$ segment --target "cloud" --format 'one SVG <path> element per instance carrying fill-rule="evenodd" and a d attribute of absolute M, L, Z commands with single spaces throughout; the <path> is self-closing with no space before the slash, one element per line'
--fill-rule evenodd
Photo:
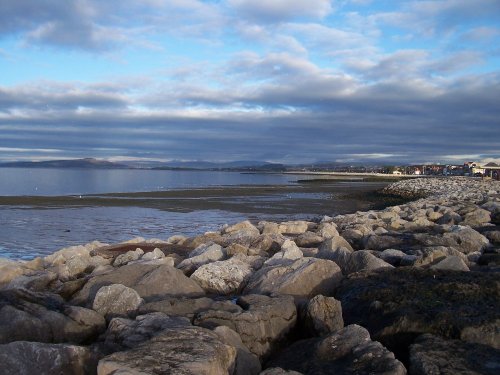
<path fill-rule="evenodd" d="M 1 90 L 0 148 L 61 150 L 60 155 L 113 157 L 120 156 L 165 159 L 171 158 L 217 160 L 254 159 L 293 162 L 324 160 L 364 160 L 371 163 L 440 161 L 448 155 L 465 155 L 476 154 L 497 157 L 500 152 L 497 143 L 500 112 L 500 75 L 493 74 L 441 81 L 439 85 L 416 79 L 371 83 L 320 68 L 306 59 L 297 59 L 285 53 L 261 55 L 248 53 L 236 55 L 225 68 L 225 79 L 219 86 L 209 87 L 202 81 L 172 82 L 164 86 L 149 82 L 142 87 L 139 95 L 133 90 L 124 91 L 121 83 L 85 85 L 76 83 L 59 84 L 46 82 L 42 85 L 23 85 Z"/>
<path fill-rule="evenodd" d="M 242 0 L 228 0 L 228 4 L 236 10 L 240 16 L 253 20 L 257 22 L 268 23 L 282 22 L 297 18 L 315 18 L 320 19 L 325 17 L 332 12 L 333 9 L 330 0 L 276 0 L 264 1 Z"/>

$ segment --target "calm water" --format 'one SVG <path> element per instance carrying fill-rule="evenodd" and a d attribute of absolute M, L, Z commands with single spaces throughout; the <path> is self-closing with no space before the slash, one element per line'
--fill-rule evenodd
<path fill-rule="evenodd" d="M 99 204 L 91 206 L 58 206 L 48 205 L 43 196 L 80 195 L 119 192 L 129 193 L 133 192 L 199 188 L 218 186 L 251 185 L 287 185 L 296 180 L 296 176 L 263 174 L 245 174 L 229 172 L 168 171 L 126 170 L 19 169 L 0 169 L 0 196 L 4 196 L 10 202 L 21 196 L 42 196 L 35 205 L 17 205 L 10 203 L 0 205 L 0 256 L 15 259 L 31 259 L 37 256 L 44 256 L 64 247 L 86 243 L 96 240 L 107 243 L 116 243 L 138 236 L 165 239 L 174 234 L 195 235 L 218 229 L 221 225 L 249 219 L 255 221 L 263 219 L 272 220 L 305 219 L 317 216 L 318 208 L 314 215 L 310 215 L 315 204 L 323 214 L 323 203 L 327 199 L 333 211 L 339 207 L 339 212 L 364 208 L 353 206 L 358 203 L 343 201 L 334 193 L 292 193 L 239 196 L 230 196 L 223 189 L 221 195 L 212 200 L 226 209 L 219 209 L 217 204 L 208 207 L 206 201 L 185 211 L 162 209 L 133 205 L 122 205 L 105 207 Z M 349 184 L 338 183 L 332 189 L 341 193 L 352 188 Z M 179 203 L 189 205 L 196 196 Z M 242 210 L 250 206 L 253 210 Z M 335 213 L 330 210 L 327 214 Z"/>
<path fill-rule="evenodd" d="M 297 180 L 296 176 L 273 174 L 246 174 L 235 172 L 198 171 L 143 170 L 113 169 L 106 170 L 88 169 L 58 169 L 0 168 L 0 196 L 15 196 L 28 195 L 51 196 L 127 192 L 158 191 L 172 189 L 217 186 L 253 184 L 262 185 L 280 185 Z"/>

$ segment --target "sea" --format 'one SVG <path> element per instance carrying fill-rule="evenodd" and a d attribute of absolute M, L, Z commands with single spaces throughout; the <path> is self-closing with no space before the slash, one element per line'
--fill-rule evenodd
<path fill-rule="evenodd" d="M 45 200 L 49 201 L 57 197 L 84 197 L 97 194 L 118 193 L 157 192 L 179 190 L 189 191 L 217 187 L 229 189 L 240 186 L 285 186 L 294 184 L 305 176 L 265 173 L 247 173 L 216 171 L 145 170 L 127 169 L 53 169 L 31 168 L 0 168 L 0 257 L 27 260 L 50 254 L 64 247 L 88 243 L 97 240 L 104 243 L 116 243 L 136 237 L 165 239 L 176 234 L 191 236 L 219 229 L 222 225 L 249 219 L 253 221 L 279 219 L 311 219 L 305 204 L 301 213 L 290 212 L 290 200 L 295 198 L 289 193 L 286 198 L 278 195 L 270 196 L 273 213 L 238 212 L 238 209 L 218 209 L 216 205 L 204 208 L 202 203 L 196 209 L 182 210 L 159 209 L 140 205 L 119 205 L 106 206 L 97 204 L 77 206 L 73 205 L 44 205 Z M 30 196 L 36 204 L 27 203 L 18 199 Z M 351 184 L 341 185 L 336 190 L 350 189 Z M 308 194 L 301 194 L 300 199 L 307 203 Z M 253 201 L 264 197 L 249 197 L 250 205 Z M 312 199 L 322 198 L 317 194 L 310 194 Z M 350 211 L 343 206 L 342 211 Z"/>

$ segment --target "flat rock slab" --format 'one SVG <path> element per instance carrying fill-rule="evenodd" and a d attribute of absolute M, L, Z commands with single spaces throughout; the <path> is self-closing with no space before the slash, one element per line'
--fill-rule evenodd
<path fill-rule="evenodd" d="M 498 315 L 500 308 L 500 273 L 442 271 L 411 268 L 401 268 L 367 274 L 355 274 L 343 280 L 335 295 L 342 303 L 343 315 L 346 324 L 358 324 L 367 328 L 373 337 L 403 358 L 407 355 L 407 348 L 417 336 L 423 333 L 432 333 L 443 337 L 463 340 L 493 346 L 500 344 L 500 322 Z"/>
<path fill-rule="evenodd" d="M 459 340 L 448 340 L 428 334 L 419 337 L 410 349 L 410 371 L 412 375 L 432 375 L 436 374 L 465 375 L 496 375 L 500 373 L 500 351 L 484 345 L 467 343 Z"/>
<path fill-rule="evenodd" d="M 224 344 L 214 332 L 200 327 L 189 326 L 181 327 L 167 328 L 151 339 L 130 350 L 115 353 L 100 360 L 98 367 L 98 375 L 108 375 L 120 373 L 127 374 L 148 374 L 211 375 L 230 374 L 233 370 L 237 352 L 236 348 Z"/>
<path fill-rule="evenodd" d="M 189 296 L 193 297 L 205 295 L 203 289 L 194 281 L 185 276 L 181 271 L 168 265 L 141 264 L 137 263 L 120 267 L 108 273 L 91 278 L 79 292 L 74 295 L 72 302 L 75 304 L 91 306 L 97 292 L 101 287 L 113 284 L 121 284 L 133 289 L 143 298 L 147 301 L 156 298 L 160 298 L 170 296 Z"/>

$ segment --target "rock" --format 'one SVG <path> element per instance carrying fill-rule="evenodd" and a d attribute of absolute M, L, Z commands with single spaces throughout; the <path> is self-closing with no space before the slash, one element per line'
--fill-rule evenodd
<path fill-rule="evenodd" d="M 165 258 L 165 254 L 158 248 L 156 248 L 152 251 L 147 253 L 142 256 L 141 260 L 152 260 L 161 259 Z M 172 267 L 173 265 L 173 261 L 171 265 Z"/>
<path fill-rule="evenodd" d="M 118 317 L 112 319 L 105 334 L 105 344 L 114 351 L 119 351 L 136 347 L 140 344 L 149 340 L 160 333 L 167 328 L 181 327 L 186 327 L 191 326 L 190 322 L 187 318 L 171 317 L 163 313 L 157 312 L 138 316 L 134 320 Z"/>
<path fill-rule="evenodd" d="M 30 271 L 29 273 L 25 273 L 12 279 L 8 284 L 3 287 L 6 289 L 28 289 L 34 291 L 46 291 L 53 282 L 57 281 L 58 276 L 56 273 L 49 271 L 43 270 L 41 271 Z"/>
<path fill-rule="evenodd" d="M 288 222 L 284 222 L 280 223 L 278 228 L 279 232 L 279 233 L 286 234 L 301 234 L 305 233 L 308 229 L 311 223 L 304 221 L 286 221 Z"/>
<path fill-rule="evenodd" d="M 451 374 L 462 375 L 497 375 L 500 368 L 500 351 L 484 345 L 472 344 L 457 340 L 446 340 L 442 338 L 428 334 L 424 334 L 418 338 L 410 348 L 410 373 L 417 375 Z"/>
<path fill-rule="evenodd" d="M 88 270 L 92 269 L 90 262 L 90 256 L 84 256 L 76 255 L 70 258 L 66 258 L 65 262 L 56 265 L 50 268 L 50 270 L 56 273 L 58 278 L 62 281 L 72 280 L 81 276 Z"/>
<path fill-rule="evenodd" d="M 135 313 L 138 308 L 143 302 L 143 300 L 136 291 L 121 284 L 113 284 L 108 286 L 104 286 L 99 289 L 96 294 L 93 303 L 92 308 L 107 319 L 118 316 L 127 316 Z"/>
<path fill-rule="evenodd" d="M 225 258 L 225 254 L 221 246 L 214 243 L 210 243 L 199 246 L 189 254 L 189 258 L 185 259 L 179 264 L 177 268 L 181 269 L 185 273 L 189 275 L 202 265 L 212 262 L 222 260 Z"/>
<path fill-rule="evenodd" d="M 237 293 L 250 276 L 252 272 L 252 268 L 244 262 L 236 258 L 231 258 L 230 260 L 224 261 L 220 261 L 207 264 L 201 266 L 191 275 L 191 279 L 197 282 L 206 292 L 216 294 L 225 295 Z"/>
<path fill-rule="evenodd" d="M 480 251 L 489 245 L 489 241 L 485 237 L 475 230 L 468 227 L 458 226 L 453 226 L 450 232 L 444 233 L 442 237 L 442 244 L 435 244 L 444 246 L 453 247 L 463 253 L 466 254 L 477 251 Z"/>
<path fill-rule="evenodd" d="M 262 221 L 258 223 L 258 227 L 262 233 L 263 234 L 281 234 L 279 224 L 272 222 L 270 222 Z"/>
<path fill-rule="evenodd" d="M 251 353 L 243 343 L 238 333 L 226 326 L 218 326 L 213 331 L 218 335 L 222 342 L 237 349 L 237 356 L 233 375 L 258 375 L 261 370 L 261 365 L 257 356 Z"/>
<path fill-rule="evenodd" d="M 292 370 L 288 371 L 278 367 L 271 367 L 273 368 L 269 368 L 259 374 L 262 375 L 301 375 L 303 374 Z"/>
<path fill-rule="evenodd" d="M 462 218 L 458 213 L 454 212 L 447 212 L 442 215 L 442 217 L 438 219 L 436 223 L 442 225 L 456 225 L 462 222 Z"/>
<path fill-rule="evenodd" d="M 363 250 L 359 250 L 351 253 L 345 269 L 342 269 L 343 273 L 348 274 L 355 272 L 366 271 L 372 271 L 387 268 L 393 268 L 393 266 L 383 260 L 378 258 L 370 253 L 369 251 Z"/>
<path fill-rule="evenodd" d="M 281 250 L 275 254 L 269 259 L 263 263 L 267 266 L 283 264 L 286 264 L 303 257 L 303 253 L 292 240 L 287 240 L 281 245 Z"/>
<path fill-rule="evenodd" d="M 299 297 L 309 297 L 319 294 L 327 294 L 333 290 L 338 284 L 342 277 L 341 269 L 333 262 L 325 259 L 307 258 L 301 258 L 289 264 L 282 264 L 265 266 L 253 274 L 249 279 L 243 293 L 248 294 L 256 293 L 257 294 L 287 294 Z"/>
<path fill-rule="evenodd" d="M 452 256 L 457 257 L 463 260 L 467 260 L 467 256 L 459 251 L 452 247 L 438 246 L 431 247 L 425 247 L 419 250 L 411 252 L 418 257 L 414 265 L 417 266 L 424 266 L 428 265 L 435 264 L 443 260 L 447 257 Z"/>
<path fill-rule="evenodd" d="M 95 312 L 91 310 L 66 305 L 60 296 L 50 293 L 38 293 L 20 289 L 18 290 L 8 290 L 0 291 L 0 343 L 6 343 L 14 341 L 34 341 L 52 343 L 70 342 L 75 343 L 84 343 L 94 338 L 105 329 L 104 319 Z"/>
<path fill-rule="evenodd" d="M 347 274 L 349 267 L 349 262 L 351 257 L 352 251 L 344 247 L 341 247 L 333 251 L 323 252 L 320 256 L 325 258 L 334 262 L 338 265 L 344 274 Z M 320 257 L 318 252 L 318 257 Z"/>
<path fill-rule="evenodd" d="M 323 338 L 316 338 L 299 341 L 291 345 L 281 352 L 278 357 L 270 360 L 269 367 L 278 367 L 288 370 L 293 370 L 305 374 L 383 374 L 406 375 L 406 370 L 402 363 L 394 358 L 394 354 L 389 351 L 378 342 L 372 341 L 367 330 L 357 325 L 350 325 L 337 332 Z"/>
<path fill-rule="evenodd" d="M 405 253 L 399 250 L 393 249 L 386 249 L 380 253 L 380 258 L 386 262 L 394 266 L 396 266 L 400 265 L 402 259 L 405 255 Z"/>
<path fill-rule="evenodd" d="M 448 256 L 436 264 L 431 266 L 430 268 L 436 270 L 440 270 L 461 271 L 469 271 L 469 268 L 461 258 L 457 256 Z"/>
<path fill-rule="evenodd" d="M 318 227 L 316 234 L 321 237 L 325 239 L 329 238 L 336 237 L 339 235 L 335 224 L 330 222 L 322 222 Z"/>
<path fill-rule="evenodd" d="M 281 234 L 277 233 L 278 234 L 263 234 L 252 241 L 251 245 L 248 255 L 258 255 L 262 252 L 273 254 L 276 252 L 281 250 L 281 245 L 285 242 L 286 238 Z"/>
<path fill-rule="evenodd" d="M 21 263 L 4 258 L 0 258 L 0 288 L 1 288 L 8 284 L 13 280 L 18 277 L 22 275 L 29 274 L 33 274 L 32 270 L 27 268 Z"/>
<path fill-rule="evenodd" d="M 493 243 L 498 244 L 500 244 L 500 230 L 494 230 L 492 231 L 487 231 L 484 233 L 483 234 L 487 239 Z"/>
<path fill-rule="evenodd" d="M 144 314 L 152 312 L 162 312 L 168 315 L 185 317 L 192 320 L 197 313 L 209 310 L 216 310 L 232 312 L 241 312 L 243 308 L 230 301 L 216 301 L 207 297 L 197 298 L 171 298 L 163 300 L 146 303 L 139 307 L 139 314 Z"/>
<path fill-rule="evenodd" d="M 122 284 L 135 290 L 146 302 L 155 298 L 162 298 L 170 296 L 188 296 L 195 297 L 204 295 L 203 289 L 193 280 L 185 276 L 181 271 L 167 265 L 163 265 L 131 264 L 116 268 L 111 272 L 91 278 L 80 291 L 75 294 L 72 300 L 72 304 L 81 305 L 85 304 L 89 306 L 93 303 L 95 295 L 100 287 L 113 284 Z"/>
<path fill-rule="evenodd" d="M 237 254 L 241 254 L 248 255 L 249 248 L 240 244 L 236 243 L 232 243 L 225 249 L 228 257 L 231 257 Z"/>
<path fill-rule="evenodd" d="M 474 227 L 481 226 L 490 222 L 491 220 L 491 215 L 489 211 L 481 208 L 477 208 L 471 212 L 467 213 L 464 218 L 463 222 L 460 224 L 464 225 L 468 225 L 472 227 Z"/>
<path fill-rule="evenodd" d="M 223 230 L 223 237 L 224 241 L 228 243 L 239 242 L 246 242 L 246 243 L 250 242 L 254 239 L 260 235 L 260 230 L 248 221 L 245 221 L 228 227 Z"/>
<path fill-rule="evenodd" d="M 335 296 L 342 304 L 344 321 L 348 324 L 358 324 L 366 327 L 374 338 L 396 353 L 399 359 L 407 356 L 407 348 L 416 337 L 423 333 L 430 333 L 453 339 L 460 338 L 486 345 L 491 345 L 500 342 L 498 313 L 500 305 L 499 275 L 495 273 L 459 272 L 432 270 L 425 270 L 417 268 L 397 268 L 370 274 L 355 274 L 344 280 L 337 289 Z"/>
<path fill-rule="evenodd" d="M 305 314 L 305 325 L 309 332 L 310 332 L 315 336 L 324 336 L 337 331 L 343 328 L 344 324 L 342 316 L 342 307 L 340 301 L 339 301 L 332 297 L 326 297 L 321 295 L 317 295 L 308 302 Z"/>
<path fill-rule="evenodd" d="M 234 368 L 237 350 L 233 347 L 222 343 L 217 335 L 211 331 L 200 327 L 179 327 L 167 328 L 151 339 L 127 351 L 114 353 L 100 360 L 98 366 L 98 375 L 125 374 L 150 374 L 154 373 L 175 374 L 191 374 L 208 375 L 231 374 Z"/>
<path fill-rule="evenodd" d="M 347 249 L 353 252 L 353 249 L 349 243 L 341 236 L 336 237 L 328 238 L 321 244 L 319 248 L 318 257 L 325 259 L 330 259 L 329 254 L 342 247 Z"/>
<path fill-rule="evenodd" d="M 311 232 L 308 231 L 298 236 L 295 240 L 295 242 L 298 246 L 303 247 L 316 247 L 324 241 L 323 237 L 315 233 Z"/>
<path fill-rule="evenodd" d="M 262 359 L 267 357 L 285 339 L 287 335 L 293 328 L 295 324 L 297 315 L 295 305 L 292 297 L 288 296 L 269 297 L 261 295 L 248 295 L 238 299 L 236 303 L 242 307 L 243 311 L 233 313 L 225 311 L 212 310 L 199 313 L 195 319 L 194 324 L 206 327 L 214 328 L 222 325 L 230 328 L 238 333 L 246 347 L 254 354 Z"/>
<path fill-rule="evenodd" d="M 75 375 L 92 374 L 96 374 L 97 360 L 97 356 L 87 348 L 79 346 L 64 344 L 52 344 L 22 341 L 18 341 L 7 344 L 0 345 L 0 374 L 6 374 L 27 375 L 38 374 L 42 375 L 61 374 Z"/>
<path fill-rule="evenodd" d="M 133 261 L 138 260 L 144 253 L 144 251 L 140 248 L 138 248 L 134 251 L 129 251 L 116 257 L 113 263 L 113 266 L 117 267 L 125 265 L 130 262 Z"/>

